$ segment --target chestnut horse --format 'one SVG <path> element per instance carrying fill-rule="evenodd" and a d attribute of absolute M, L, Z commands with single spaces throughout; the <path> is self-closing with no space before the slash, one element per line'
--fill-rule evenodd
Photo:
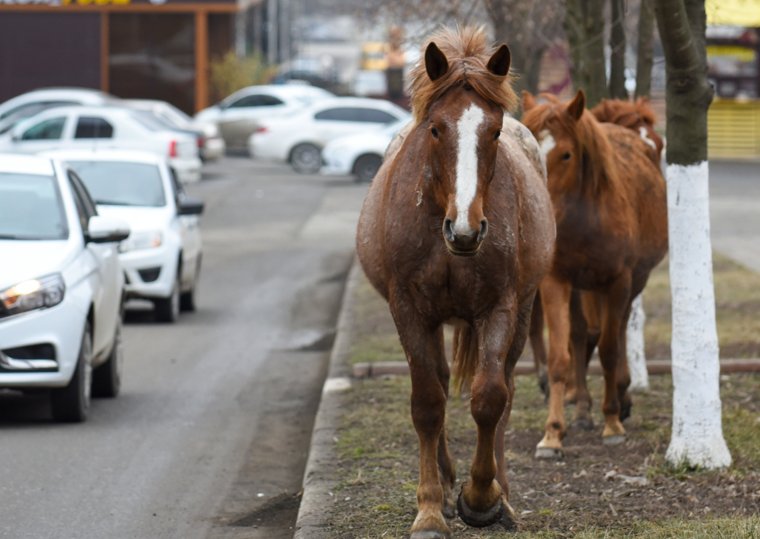
<path fill-rule="evenodd" d="M 655 130 L 656 116 L 647 99 L 639 98 L 633 101 L 614 99 L 605 99 L 590 110 L 598 121 L 602 122 L 611 123 L 634 130 L 656 153 L 656 159 L 659 164 L 664 146 L 663 140 Z"/>
<path fill-rule="evenodd" d="M 615 99 L 604 99 L 590 111 L 599 122 L 612 123 L 628 128 L 639 134 L 640 138 L 649 145 L 654 152 L 652 157 L 656 165 L 660 166 L 664 142 L 655 129 L 656 116 L 647 99 L 639 98 L 634 101 Z M 539 294 L 537 296 L 533 312 L 529 337 L 540 388 L 548 398 L 546 352 L 543 336 L 543 311 L 541 307 Z M 577 380 L 569 380 L 565 398 L 566 403 L 577 402 L 576 385 L 585 385 L 587 365 L 596 343 L 593 336 L 589 340 L 586 364 L 576 364 Z M 626 397 L 621 413 L 621 421 L 629 415 L 630 398 Z M 584 428 L 592 428 L 593 424 L 589 421 L 580 420 L 578 425 Z M 547 99 L 557 103 L 557 98 L 550 94 L 540 94 Z M 643 309 L 640 301 L 634 301 L 634 308 Z M 587 390 L 582 390 L 584 394 L 588 394 Z M 577 329 L 582 332 L 582 326 Z"/>
<path fill-rule="evenodd" d="M 423 60 L 412 73 L 411 96 L 414 117 L 412 126 L 391 147 L 364 201 L 357 232 L 357 255 L 371 284 L 387 299 L 411 371 L 411 416 L 418 436 L 420 477 L 417 491 L 418 513 L 410 531 L 412 539 L 438 539 L 451 537 L 445 518 L 455 515 L 455 473 L 447 445 L 445 417 L 451 372 L 444 352 L 443 323 L 454 323 L 454 374 L 461 387 L 469 389 L 472 415 L 478 430 L 470 480 L 462 486 L 456 505 L 460 517 L 472 526 L 486 526 L 496 522 L 512 527 L 515 518 L 510 506 L 504 456 L 504 436 L 514 394 L 513 368 L 525 344 L 533 300 L 539 281 L 549 269 L 554 248 L 555 225 L 543 167 L 536 142 L 525 127 L 503 114 L 517 102 L 508 77 L 510 54 L 506 45 L 489 48 L 482 30 L 467 28 L 455 31 L 443 30 L 430 37 Z"/>
<path fill-rule="evenodd" d="M 597 343 L 604 374 L 604 398 L 602 408 L 605 418 L 603 441 L 610 444 L 623 442 L 625 431 L 620 419 L 621 403 L 630 382 L 625 357 L 625 332 L 632 301 L 644 288 L 650 272 L 665 255 L 667 248 L 667 217 L 665 182 L 649 147 L 631 130 L 608 123 L 600 123 L 585 108 L 585 95 L 581 91 L 567 104 L 554 99 L 538 105 L 530 94 L 523 94 L 524 123 L 536 136 L 547 164 L 548 183 L 557 222 L 557 244 L 553 267 L 540 286 L 541 301 L 549 333 L 549 412 L 544 435 L 536 450 L 536 457 L 551 458 L 561 455 L 565 425 L 563 409 L 566 386 L 570 377 L 571 351 L 577 363 L 584 362 Z M 591 402 L 578 386 L 577 419 L 589 416 L 584 403 Z M 574 290 L 580 291 L 573 302 Z"/>

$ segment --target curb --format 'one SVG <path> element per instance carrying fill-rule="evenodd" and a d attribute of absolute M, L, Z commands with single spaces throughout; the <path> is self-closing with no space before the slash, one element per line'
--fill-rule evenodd
<path fill-rule="evenodd" d="M 343 295 L 336 331 L 336 338 L 330 355 L 328 373 L 324 384 L 312 434 L 310 449 L 303 482 L 302 496 L 296 521 L 294 539 L 329 539 L 329 532 L 324 521 L 327 506 L 334 502 L 333 490 L 336 483 L 331 477 L 330 468 L 326 468 L 322 463 L 335 453 L 336 433 L 336 426 L 341 413 L 340 393 L 351 386 L 351 371 L 346 360 L 350 351 L 350 336 L 352 332 L 354 307 L 352 299 L 362 270 L 354 257 L 351 265 Z"/>

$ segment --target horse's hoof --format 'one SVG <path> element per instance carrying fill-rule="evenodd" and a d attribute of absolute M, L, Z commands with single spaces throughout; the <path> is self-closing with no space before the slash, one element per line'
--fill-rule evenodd
<path fill-rule="evenodd" d="M 625 435 L 612 435 L 603 437 L 603 444 L 608 446 L 612 446 L 622 444 L 626 439 Z"/>
<path fill-rule="evenodd" d="M 507 502 L 500 498 L 495 505 L 485 512 L 480 512 L 474 511 L 468 507 L 461 492 L 460 493 L 457 502 L 457 509 L 460 517 L 464 522 L 470 526 L 480 528 L 489 526 L 498 522 L 507 529 L 516 529 L 516 518 L 513 510 Z"/>
<path fill-rule="evenodd" d="M 450 539 L 452 534 L 438 531 L 417 531 L 410 534 L 410 539 Z"/>
<path fill-rule="evenodd" d="M 456 517 L 457 513 L 456 504 L 453 499 L 445 499 L 442 507 L 442 513 L 445 519 L 452 519 Z"/>
<path fill-rule="evenodd" d="M 535 453 L 535 459 L 552 460 L 558 460 L 564 458 L 564 453 L 562 448 L 541 447 L 537 447 Z"/>
<path fill-rule="evenodd" d="M 590 431 L 594 429 L 594 424 L 591 418 L 585 417 L 587 418 L 576 418 L 572 423 L 572 427 L 586 431 Z"/>

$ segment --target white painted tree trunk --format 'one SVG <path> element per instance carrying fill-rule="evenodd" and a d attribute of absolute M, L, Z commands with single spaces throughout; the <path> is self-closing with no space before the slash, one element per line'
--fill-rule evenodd
<path fill-rule="evenodd" d="M 716 327 L 709 217 L 708 162 L 685 166 L 669 164 L 667 168 L 667 198 L 668 202 L 670 277 L 673 310 L 672 315 L 672 346 L 673 410 L 672 436 L 665 458 L 674 465 L 686 464 L 710 469 L 730 466 L 731 457 L 723 437 L 719 383 L 719 354 Z"/>
<path fill-rule="evenodd" d="M 626 352 L 631 380 L 630 389 L 633 390 L 645 391 L 649 389 L 648 373 L 646 364 L 645 349 L 644 329 L 646 317 L 643 306 L 642 295 L 640 294 L 633 300 L 630 317 L 627 325 L 626 338 Z"/>

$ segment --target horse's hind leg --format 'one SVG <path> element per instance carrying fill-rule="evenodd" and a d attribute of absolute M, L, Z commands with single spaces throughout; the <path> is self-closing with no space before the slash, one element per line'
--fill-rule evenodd
<path fill-rule="evenodd" d="M 590 414 L 592 401 L 587 385 L 587 374 L 589 361 L 598 342 L 599 334 L 599 295 L 589 292 L 574 292 L 571 304 L 571 315 L 573 350 L 573 362 L 575 370 L 576 404 L 573 425 L 584 430 L 593 430 L 593 422 Z"/>
<path fill-rule="evenodd" d="M 549 395 L 546 350 L 543 333 L 544 329 L 543 310 L 541 304 L 540 294 L 536 293 L 531 316 L 529 338 L 540 389 L 547 399 Z"/>
<path fill-rule="evenodd" d="M 625 436 L 625 430 L 619 418 L 620 406 L 618 395 L 618 378 L 617 371 L 624 358 L 624 341 L 620 338 L 625 329 L 626 311 L 629 305 L 630 283 L 630 276 L 625 275 L 619 278 L 611 285 L 606 298 L 605 309 L 599 346 L 599 352 L 604 374 L 605 389 L 602 409 L 605 416 L 605 424 L 603 432 L 603 440 L 605 444 L 614 444 L 621 443 Z"/>

